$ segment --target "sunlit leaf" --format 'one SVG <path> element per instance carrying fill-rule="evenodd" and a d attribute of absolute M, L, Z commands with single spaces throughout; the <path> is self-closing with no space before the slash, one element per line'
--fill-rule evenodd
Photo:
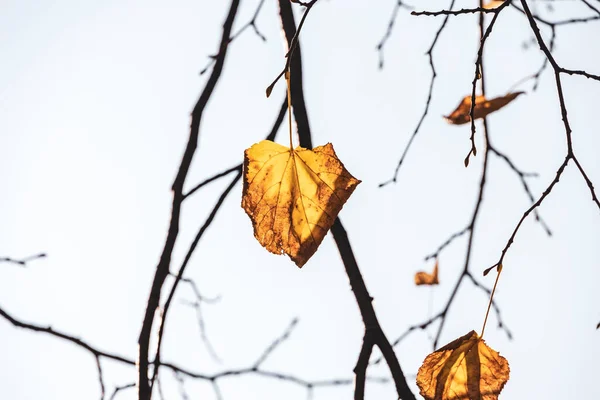
<path fill-rule="evenodd" d="M 420 389 L 420 393 L 426 400 L 496 400 L 508 379 L 510 370 L 507 360 L 485 344 L 475 331 L 471 332 L 457 339 L 427 356 L 417 374 L 417 384 Z"/>
<path fill-rule="evenodd" d="M 415 285 L 435 285 L 439 284 L 438 273 L 438 260 L 436 260 L 432 274 L 422 271 L 420 271 L 415 274 Z"/>
<path fill-rule="evenodd" d="M 252 221 L 255 238 L 269 251 L 276 254 L 286 253 L 301 268 L 315 252 L 346 201 L 360 182 L 351 175 L 337 157 L 331 144 L 317 147 L 313 151 L 299 147 L 294 150 L 270 141 L 265 140 L 254 145 L 245 151 L 244 166 L 244 180 L 242 205 Z"/>
<path fill-rule="evenodd" d="M 494 9 L 498 7 L 504 3 L 504 0 L 492 0 L 483 5 L 484 10 L 485 9 Z"/>
<path fill-rule="evenodd" d="M 473 113 L 475 119 L 483 118 L 492 113 L 507 105 L 517 97 L 525 92 L 514 92 L 500 97 L 494 98 L 490 100 L 486 100 L 484 96 L 476 96 L 475 101 L 475 105 Z M 464 97 L 461 102 L 453 112 L 449 115 L 444 117 L 449 123 L 457 125 L 464 124 L 470 121 L 471 95 Z"/>

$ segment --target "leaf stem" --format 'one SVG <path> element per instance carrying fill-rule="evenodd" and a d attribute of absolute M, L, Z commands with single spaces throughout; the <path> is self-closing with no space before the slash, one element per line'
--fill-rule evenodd
<path fill-rule="evenodd" d="M 502 271 L 502 264 L 497 265 L 497 271 L 498 271 L 496 279 L 491 293 L 490 298 L 486 312 L 482 328 L 480 337 L 483 338 L 483 336 L 488 318 L 490 310 L 492 305 L 495 292 L 500 275 Z"/>
<path fill-rule="evenodd" d="M 293 152 L 292 126 L 292 115 L 291 92 L 291 87 L 290 70 L 289 67 L 285 73 L 285 77 L 287 86 L 287 94 L 288 114 L 289 136 L 290 147 L 290 151 Z"/>

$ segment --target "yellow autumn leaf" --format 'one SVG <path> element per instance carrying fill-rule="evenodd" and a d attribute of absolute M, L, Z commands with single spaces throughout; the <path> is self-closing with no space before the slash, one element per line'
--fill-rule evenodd
<path fill-rule="evenodd" d="M 525 92 L 513 92 L 506 95 L 488 100 L 483 96 L 476 96 L 475 101 L 475 106 L 473 111 L 474 119 L 484 118 L 491 113 L 496 111 L 510 103 L 517 97 Z M 453 112 L 449 115 L 444 117 L 449 123 L 457 125 L 465 124 L 470 121 L 471 95 L 464 97 L 461 102 Z"/>
<path fill-rule="evenodd" d="M 492 0 L 482 6 L 485 9 L 494 9 L 498 7 L 503 4 L 505 0 Z"/>
<path fill-rule="evenodd" d="M 475 331 L 471 332 L 457 339 L 427 356 L 417 375 L 417 384 L 423 397 L 428 400 L 496 400 L 508 379 L 510 370 L 507 360 L 485 344 Z"/>
<path fill-rule="evenodd" d="M 422 271 L 420 271 L 415 274 L 415 285 L 435 285 L 439 284 L 438 273 L 438 260 L 436 260 L 432 274 Z"/>
<path fill-rule="evenodd" d="M 276 254 L 286 253 L 301 268 L 315 252 L 333 223 L 344 204 L 360 182 L 351 175 L 337 157 L 330 143 L 310 150 L 298 147 L 293 150 L 289 148 L 270 141 L 264 140 L 252 146 L 245 151 L 244 164 L 244 178 L 242 206 L 251 219 L 256 239 L 269 251 Z"/>

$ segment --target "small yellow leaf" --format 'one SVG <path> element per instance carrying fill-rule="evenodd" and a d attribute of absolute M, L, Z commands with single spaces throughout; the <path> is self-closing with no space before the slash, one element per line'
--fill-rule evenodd
<path fill-rule="evenodd" d="M 242 206 L 251 219 L 256 239 L 269 251 L 276 254 L 286 253 L 301 268 L 315 252 L 333 223 L 344 204 L 360 182 L 351 175 L 337 157 L 330 143 L 310 150 L 298 147 L 294 150 L 265 139 L 245 150 Z"/>
<path fill-rule="evenodd" d="M 494 9 L 498 7 L 503 3 L 504 3 L 504 0 L 492 0 L 490 1 L 484 5 L 483 6 L 484 9 Z"/>
<path fill-rule="evenodd" d="M 483 118 L 492 113 L 507 105 L 517 97 L 525 92 L 514 92 L 500 97 L 494 98 L 490 100 L 486 100 L 484 96 L 476 96 L 475 101 L 475 106 L 473 112 L 474 118 L 477 119 Z M 461 102 L 453 112 L 449 115 L 444 117 L 450 124 L 460 125 L 470 122 L 471 95 L 464 97 Z"/>
<path fill-rule="evenodd" d="M 510 370 L 507 360 L 485 344 L 475 331 L 471 332 L 457 339 L 427 356 L 417 374 L 417 384 L 420 389 L 420 393 L 426 400 L 496 400 L 508 379 Z"/>
<path fill-rule="evenodd" d="M 415 285 L 435 285 L 439 284 L 438 273 L 438 260 L 436 260 L 432 274 L 422 271 L 417 272 L 415 275 Z"/>

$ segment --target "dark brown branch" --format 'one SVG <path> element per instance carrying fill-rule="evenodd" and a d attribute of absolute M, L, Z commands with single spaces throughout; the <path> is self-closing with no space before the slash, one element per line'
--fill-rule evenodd
<path fill-rule="evenodd" d="M 588 2 L 589 1 L 583 0 L 581 0 L 586 6 L 600 16 L 600 10 L 599 10 Z"/>
<path fill-rule="evenodd" d="M 493 10 L 495 11 L 493 18 L 484 33 L 483 30 L 483 14 L 480 14 L 480 26 L 482 34 L 475 64 L 475 71 L 472 83 L 471 104 L 469 113 L 471 125 L 471 134 L 470 138 L 471 144 L 471 148 L 463 163 L 468 167 L 470 155 L 476 156 L 475 134 L 476 130 L 474 116 L 474 111 L 476 103 L 476 89 L 477 81 L 481 78 L 482 80 L 482 61 L 485 42 L 491 33 L 494 25 L 501 11 L 511 3 L 511 0 L 506 0 L 498 7 Z M 484 90 L 482 90 L 482 95 L 485 96 Z"/>
<path fill-rule="evenodd" d="M 437 74 L 433 59 L 433 50 L 442 32 L 445 28 L 450 16 L 446 16 L 436 33 L 432 42 L 426 54 L 428 56 L 430 68 L 432 73 L 425 107 L 417 125 L 410 138 L 396 166 L 394 173 L 393 178 L 380 184 L 379 187 L 382 187 L 388 184 L 396 182 L 399 171 L 418 132 L 428 113 L 432 97 L 434 84 Z M 449 6 L 450 11 L 454 6 L 455 0 L 452 0 Z"/>
<path fill-rule="evenodd" d="M 365 339 L 371 350 L 362 349 L 361 357 L 371 353 L 373 345 L 378 345 L 390 369 L 399 399 L 415 399 L 407 383 L 395 353 L 378 322 L 372 303 L 372 299 L 367 290 L 354 255 L 346 232 L 339 218 L 336 218 L 331 230 L 347 273 L 357 303 L 359 307 L 365 328 Z M 292 102 L 295 118 L 297 123 L 300 146 L 307 148 L 312 148 L 312 142 L 310 128 L 303 93 L 300 48 L 297 39 L 298 35 L 291 6 L 288 0 L 279 0 L 280 10 L 280 16 L 286 38 L 289 46 L 296 45 L 296 52 L 294 57 L 289 56 L 291 71 Z M 360 366 L 365 365 L 365 371 L 355 368 L 356 377 L 366 377 L 367 364 L 361 362 Z M 364 383 L 357 380 L 355 385 L 355 399 L 362 399 L 360 390 L 356 391 Z"/>
<path fill-rule="evenodd" d="M 437 349 L 441 335 L 450 310 L 462 283 L 469 273 L 470 262 L 476 229 L 476 224 L 483 200 L 483 194 L 487 178 L 489 155 L 489 131 L 486 117 L 483 117 L 483 132 L 485 148 L 484 152 L 482 169 L 478 193 L 471 219 L 466 228 L 454 235 L 469 233 L 464 265 L 461 273 L 442 311 L 434 317 L 427 321 L 425 327 L 429 325 L 438 319 L 440 320 L 433 343 L 433 348 Z M 483 60 L 483 56 L 480 57 L 476 74 L 480 74 L 481 94 L 485 97 L 485 77 Z M 480 12 L 479 18 L 480 43 L 484 44 L 484 37 L 491 31 L 490 27 L 486 30 L 484 26 L 484 14 Z M 449 243 L 455 238 L 451 236 L 447 242 Z M 482 5 L 482 0 L 480 0 L 480 8 Z M 495 13 L 494 20 L 497 15 Z"/>
<path fill-rule="evenodd" d="M 260 32 L 257 26 L 256 22 L 260 12 L 264 3 L 264 0 L 260 0 L 260 1 L 254 13 L 252 18 L 245 24 L 235 33 L 231 36 L 229 40 L 229 45 L 233 42 L 242 34 L 249 28 L 251 27 L 255 33 L 263 42 L 267 41 L 266 37 Z M 215 55 L 209 56 L 209 61 L 205 67 L 201 70 L 200 75 L 202 75 L 206 73 L 212 65 L 214 65 L 219 55 L 221 50 Z"/>
<path fill-rule="evenodd" d="M 372 340 L 372 335 L 365 333 L 357 362 L 353 371 L 355 374 L 355 380 L 354 399 L 364 399 L 365 390 L 366 382 L 366 375 L 367 369 L 369 365 L 369 361 L 373 350 L 374 344 Z"/>
<path fill-rule="evenodd" d="M 233 172 L 241 171 L 242 167 L 241 163 L 235 166 L 218 173 L 206 179 L 195 186 L 189 192 L 184 195 L 184 199 L 190 196 L 203 187 L 210 183 L 228 175 Z M 281 106 L 275 123 L 270 133 L 266 136 L 265 140 L 273 140 L 276 136 L 278 130 L 282 123 L 284 118 L 287 111 L 287 101 L 288 100 L 284 99 Z"/>
<path fill-rule="evenodd" d="M 242 170 L 242 164 L 237 165 L 237 174 L 228 187 L 224 190 L 209 216 L 203 225 L 199 230 L 194 240 L 190 246 L 183 262 L 177 274 L 174 282 L 163 309 L 163 315 L 159 329 L 158 336 L 158 341 L 155 360 L 155 364 L 160 364 L 160 355 L 167 315 L 179 283 L 182 278 L 189 261 L 199 242 L 205 232 L 212 223 L 218 211 L 233 188 L 241 178 Z M 269 133 L 266 137 L 266 140 L 273 140 L 276 136 L 283 121 L 287 107 L 287 102 L 284 100 L 274 123 Z M 151 381 L 152 383 L 156 378 L 159 370 L 155 366 L 154 372 Z"/>
<path fill-rule="evenodd" d="M 290 69 L 291 75 L 290 85 L 293 110 L 295 120 L 298 132 L 300 146 L 310 149 L 313 147 L 309 121 L 304 98 L 302 62 L 302 54 L 299 42 L 299 30 L 308 13 L 311 8 L 307 8 L 302 18 L 300 27 L 297 31 L 291 5 L 288 1 L 279 0 L 279 12 L 283 30 L 286 38 L 289 50 L 288 52 L 286 66 Z M 315 2 L 310 3 L 315 4 Z"/>
<path fill-rule="evenodd" d="M 411 10 L 414 8 L 408 5 L 401 0 L 397 0 L 388 23 L 386 31 L 382 38 L 376 47 L 379 57 L 379 69 L 383 69 L 384 63 L 384 47 L 387 42 L 390 38 L 397 18 L 398 13 L 401 7 Z"/>
<path fill-rule="evenodd" d="M 250 21 L 249 21 L 244 25 L 230 38 L 229 43 L 233 42 L 236 38 L 240 36 L 247 28 L 252 28 L 255 33 L 263 42 L 267 41 L 266 37 L 259 31 L 256 22 L 265 0 L 260 0 L 258 5 Z"/>
<path fill-rule="evenodd" d="M 557 21 L 549 21 L 543 18 L 536 14 L 530 13 L 536 22 L 538 22 L 546 26 L 552 27 L 565 26 L 582 23 L 594 22 L 595 21 L 600 21 L 600 16 L 589 17 L 581 18 L 574 18 L 565 20 Z M 512 3 L 512 8 L 524 15 L 527 15 L 524 10 L 514 3 Z"/>
<path fill-rule="evenodd" d="M 212 223 L 217 213 L 223 204 L 228 195 L 241 178 L 241 171 L 239 171 L 222 194 L 213 208 L 209 216 L 196 235 L 191 245 L 179 270 L 176 278 L 170 291 L 162 311 L 162 316 L 157 336 L 157 346 L 156 355 L 154 363 L 155 367 L 151 380 L 150 385 L 151 388 L 158 374 L 159 369 L 157 367 L 160 363 L 162 344 L 164 337 L 164 332 L 166 325 L 166 318 L 172 302 L 174 298 L 176 290 L 182 278 L 186 268 L 200 240 L 208 228 Z"/>
<path fill-rule="evenodd" d="M 525 212 L 518 222 L 509 239 L 502 251 L 499 261 L 491 267 L 484 271 L 484 275 L 486 275 L 493 269 L 500 265 L 501 265 L 508 250 L 511 246 L 514 241 L 516 235 L 520 228 L 522 224 L 531 212 L 541 205 L 544 200 L 551 192 L 555 185 L 559 182 L 560 178 L 566 167 L 571 157 L 567 156 L 561 165 L 557 170 L 556 174 L 554 178 L 546 189 L 534 204 L 529 208 Z"/>
<path fill-rule="evenodd" d="M 223 400 L 223 397 L 219 386 L 217 381 L 213 381 L 212 384 L 213 390 L 215 394 L 216 399 L 219 400 Z"/>
<path fill-rule="evenodd" d="M 499 8 L 504 6 L 503 3 L 500 7 L 492 9 L 488 9 L 480 7 L 476 8 L 468 9 L 454 10 L 454 11 L 450 9 L 446 10 L 434 11 L 415 11 L 411 12 L 411 15 L 416 16 L 442 16 L 440 15 L 452 16 L 468 14 L 477 13 L 491 13 L 496 14 L 499 12 Z"/>
<path fill-rule="evenodd" d="M 97 354 L 96 357 L 96 364 L 98 373 L 98 377 L 101 395 L 100 393 L 100 400 L 104 400 L 105 399 L 106 391 L 104 381 L 104 376 L 101 363 L 100 358 Z"/>
<path fill-rule="evenodd" d="M 391 345 L 390 344 L 381 327 L 372 304 L 373 299 L 370 295 L 367 289 L 353 252 L 346 232 L 339 218 L 337 218 L 331 229 L 332 234 L 345 267 L 348 278 L 363 320 L 365 331 L 364 343 L 355 369 L 355 373 L 357 378 L 356 386 L 357 388 L 365 382 L 358 382 L 358 377 L 362 377 L 366 376 L 366 368 L 368 365 L 368 358 L 366 362 L 360 358 L 371 353 L 373 345 L 377 345 L 387 363 L 393 378 L 399 398 L 404 399 L 416 399 L 408 386 L 406 379 Z M 359 395 L 355 391 L 355 400 L 362 399 Z M 365 349 L 365 346 L 371 347 L 371 350 Z"/>
<path fill-rule="evenodd" d="M 572 138 L 572 131 L 569 121 L 562 87 L 561 72 L 568 73 L 561 67 L 557 63 L 543 39 L 535 18 L 532 14 L 525 0 L 521 0 L 523 11 L 527 17 L 528 21 L 540 48 L 547 58 L 554 71 L 557 93 L 559 101 L 560 109 L 565 130 L 567 153 L 564 160 L 557 170 L 554 178 L 535 203 L 531 207 L 527 209 L 518 222 L 502 251 L 498 262 L 484 271 L 484 276 L 493 269 L 501 265 L 508 250 L 514 241 L 517 233 L 525 220 L 535 209 L 541 205 L 544 200 L 551 192 L 554 187 L 559 181 L 561 176 L 568 164 L 570 160 L 573 160 L 589 188 L 592 196 L 592 200 L 597 206 L 600 211 L 600 203 L 596 194 L 592 183 L 579 162 L 573 151 Z"/>
<path fill-rule="evenodd" d="M 175 373 L 191 378 L 212 382 L 225 378 L 244 375 L 254 375 L 266 378 L 285 381 L 299 385 L 308 389 L 310 388 L 330 386 L 349 385 L 353 383 L 352 379 L 337 379 L 312 381 L 303 379 L 291 374 L 285 374 L 263 370 L 258 368 L 255 362 L 252 367 L 238 369 L 228 370 L 213 374 L 206 374 L 192 371 L 178 366 L 172 363 L 166 362 L 158 364 L 158 368 L 166 368 Z M 81 339 L 71 335 L 55 330 L 51 327 L 46 327 L 21 321 L 13 317 L 0 307 L 0 316 L 7 320 L 16 327 L 35 332 L 46 334 L 73 344 L 80 348 L 89 352 L 97 359 L 103 358 L 117 362 L 128 366 L 135 367 L 136 363 L 134 360 L 118 355 L 97 349 Z M 112 394 L 111 399 L 115 397 L 115 393 L 132 387 L 132 384 L 121 387 Z M 385 379 L 377 378 L 371 378 L 370 380 L 381 383 L 387 382 Z"/>
<path fill-rule="evenodd" d="M 443 316 L 442 311 L 422 323 L 410 326 L 407 330 L 403 333 L 392 343 L 392 347 L 394 347 L 401 343 L 410 333 L 418 329 L 424 330 L 435 322 Z M 383 357 L 380 357 L 373 361 L 371 365 L 375 365 L 379 363 L 383 360 Z"/>
<path fill-rule="evenodd" d="M 503 321 L 500 308 L 495 300 L 492 300 L 492 307 L 494 308 L 497 318 L 497 323 L 498 329 L 504 330 L 509 340 L 513 339 L 512 333 Z M 483 292 L 487 294 L 488 298 L 491 296 L 492 292 L 491 290 L 476 280 L 472 274 L 468 271 L 467 276 L 476 287 L 480 288 Z"/>
<path fill-rule="evenodd" d="M 285 30 L 291 28 L 284 25 L 283 28 L 287 39 L 288 47 L 288 51 L 286 54 L 286 62 L 284 68 L 271 84 L 267 87 L 266 92 L 268 98 L 273 88 L 279 79 L 283 76 L 286 71 L 291 71 L 292 77 L 291 92 L 296 96 L 294 88 L 294 74 L 296 77 L 296 84 L 301 86 L 302 72 L 302 65 L 299 47 L 299 35 L 306 19 L 310 11 L 318 0 L 312 0 L 306 3 L 297 1 L 293 1 L 305 7 L 305 9 L 297 29 L 294 22 L 293 31 L 293 36 L 289 36 L 289 32 Z M 291 3 L 279 1 L 280 10 L 283 8 L 291 10 Z M 298 48 L 298 53 L 294 58 L 294 54 Z M 297 117 L 295 113 L 297 123 L 300 124 L 301 122 L 297 120 Z"/>
<path fill-rule="evenodd" d="M 444 242 L 440 245 L 436 251 L 426 256 L 424 260 L 427 261 L 434 258 L 438 258 L 439 254 L 449 245 L 456 239 L 462 236 L 471 230 L 471 226 L 468 226 L 464 228 L 464 229 L 453 234 Z"/>
<path fill-rule="evenodd" d="M 16 259 L 8 257 L 0 257 L 0 263 L 9 263 L 21 266 L 22 267 L 27 267 L 29 262 L 42 258 L 45 258 L 47 255 L 44 253 L 41 253 L 34 255 L 20 259 Z"/>
<path fill-rule="evenodd" d="M 258 369 L 272 353 L 279 345 L 289 338 L 290 335 L 298 323 L 298 319 L 294 318 L 289 325 L 282 335 L 275 339 L 264 351 L 254 364 L 254 367 Z"/>
<path fill-rule="evenodd" d="M 197 191 L 208 184 L 213 182 L 234 172 L 241 170 L 242 164 L 240 164 L 225 170 L 214 175 L 206 179 L 195 186 L 188 192 L 183 197 L 186 198 L 192 195 Z"/>
<path fill-rule="evenodd" d="M 137 384 L 133 383 L 132 383 L 124 385 L 115 387 L 115 389 L 109 400 L 115 400 L 118 393 L 131 388 L 135 388 Z"/>
<path fill-rule="evenodd" d="M 180 395 L 182 399 L 183 400 L 190 400 L 189 396 L 185 388 L 185 379 L 180 373 L 176 372 L 174 372 L 174 377 L 178 384 Z"/>
<path fill-rule="evenodd" d="M 162 288 L 169 273 L 172 253 L 179 233 L 179 222 L 182 202 L 184 202 L 183 189 L 198 143 L 200 122 L 205 108 L 214 90 L 222 72 L 232 27 L 239 4 L 239 0 L 232 0 L 223 28 L 219 53 L 216 59 L 215 65 L 203 91 L 192 112 L 192 118 L 189 139 L 182 160 L 172 187 L 173 197 L 171 216 L 167 237 L 159 262 L 157 266 L 153 283 L 150 292 L 138 342 L 139 346 L 138 358 L 139 362 L 138 374 L 139 400 L 150 400 L 152 392 L 148 380 L 148 372 L 149 362 L 148 358 L 150 338 L 156 310 L 159 305 Z"/>
<path fill-rule="evenodd" d="M 549 64 L 548 59 L 546 58 L 545 57 L 540 69 L 531 77 L 535 79 L 533 87 L 533 91 L 536 91 L 538 87 L 540 78 L 542 73 L 546 69 Z M 549 50 L 551 52 L 553 51 L 555 46 L 556 40 L 556 30 L 553 25 L 552 27 L 551 25 L 551 36 Z"/>
<path fill-rule="evenodd" d="M 220 298 L 219 296 L 212 298 L 207 298 L 201 294 L 194 280 L 187 278 L 180 278 L 181 282 L 189 284 L 193 291 L 196 298 L 196 301 L 184 301 L 184 303 L 194 308 L 196 312 L 199 330 L 201 339 L 210 355 L 215 361 L 220 362 L 220 358 L 218 356 L 207 335 L 204 319 L 202 313 L 202 303 L 216 303 Z M 172 274 L 170 275 L 176 278 L 177 275 Z"/>
<path fill-rule="evenodd" d="M 516 167 L 509 157 L 504 154 L 500 152 L 494 147 L 488 143 L 490 151 L 501 159 L 516 173 L 520 180 L 523 186 L 525 192 L 531 202 L 536 202 L 527 182 L 526 177 L 536 177 L 539 175 L 536 173 L 527 173 L 522 171 Z M 545 231 L 548 236 L 552 236 L 552 232 L 544 220 L 542 219 L 537 210 L 534 210 L 534 215 L 536 220 L 542 227 Z"/>
<path fill-rule="evenodd" d="M 483 132 L 485 148 L 481 175 L 478 194 L 471 220 L 469 224 L 469 234 L 464 266 L 461 274 L 451 293 L 446 305 L 441 314 L 440 321 L 434 340 L 433 345 L 434 349 L 437 348 L 450 308 L 463 281 L 469 272 L 471 254 L 472 252 L 477 220 L 483 199 L 483 195 L 487 179 L 489 156 L 489 131 L 487 122 L 487 118 L 483 117 Z M 486 93 L 483 55 L 479 61 L 479 67 L 478 71 L 480 76 L 481 93 L 484 97 Z M 484 15 L 482 12 L 479 16 L 479 22 L 480 42 L 483 48 L 484 38 L 487 32 L 492 29 L 485 30 L 485 24 Z M 481 8 L 483 5 L 483 0 L 479 0 Z M 497 15 L 495 13 L 494 20 Z"/>

